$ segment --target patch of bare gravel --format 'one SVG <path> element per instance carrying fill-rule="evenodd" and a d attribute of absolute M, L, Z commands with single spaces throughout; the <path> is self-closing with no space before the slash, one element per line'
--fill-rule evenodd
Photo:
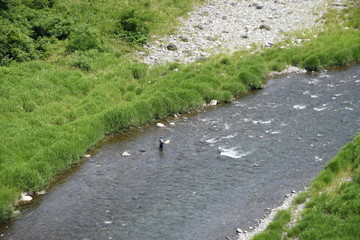
<path fill-rule="evenodd" d="M 271 47 L 275 43 L 289 38 L 285 33 L 316 27 L 320 27 L 323 23 L 320 19 L 327 7 L 331 5 L 329 0 L 259 0 L 255 1 L 243 0 L 210 0 L 208 3 L 189 13 L 189 17 L 183 21 L 176 34 L 159 39 L 147 44 L 139 54 L 145 63 L 152 65 L 155 64 L 164 64 L 168 62 L 175 62 L 188 63 L 205 58 L 211 55 L 224 52 L 229 53 L 242 49 L 251 49 L 254 45 Z M 301 43 L 302 39 L 290 39 L 295 43 Z"/>

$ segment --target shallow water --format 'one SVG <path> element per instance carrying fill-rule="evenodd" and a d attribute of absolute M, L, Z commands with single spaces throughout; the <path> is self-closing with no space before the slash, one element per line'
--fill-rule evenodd
<path fill-rule="evenodd" d="M 266 209 L 278 206 L 292 190 L 302 190 L 345 143 L 351 141 L 360 128 L 360 65 L 355 65 L 346 70 L 331 71 L 314 74 L 293 74 L 269 80 L 265 88 L 229 104 L 208 108 L 199 114 L 182 116 L 164 121 L 167 128 L 162 129 L 152 125 L 112 137 L 105 143 L 72 174 L 57 184 L 45 195 L 23 212 L 23 216 L 0 231 L 1 239 L 120 239 L 128 240 L 147 239 L 178 239 L 187 240 L 236 238 L 235 228 L 247 229 L 266 214 Z M 170 141 L 161 153 L 156 147 L 159 135 Z M 126 151 L 131 154 L 127 158 L 121 155 Z"/>

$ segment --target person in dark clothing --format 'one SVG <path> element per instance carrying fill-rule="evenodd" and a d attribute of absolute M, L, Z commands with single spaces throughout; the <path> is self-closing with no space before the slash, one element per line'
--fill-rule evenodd
<path fill-rule="evenodd" d="M 160 144 L 159 147 L 160 150 L 163 150 L 164 141 L 162 136 L 160 136 L 159 143 Z"/>

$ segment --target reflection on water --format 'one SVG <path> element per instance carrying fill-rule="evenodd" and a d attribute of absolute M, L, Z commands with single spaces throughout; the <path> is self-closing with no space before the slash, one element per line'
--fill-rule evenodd
<path fill-rule="evenodd" d="M 360 102 L 360 66 L 356 65 L 347 70 L 308 75 L 304 74 L 291 75 L 270 80 L 264 89 L 229 104 L 211 108 L 199 114 L 171 119 L 172 125 L 165 121 L 166 129 L 161 129 L 152 125 L 111 139 L 94 155 L 87 159 L 77 171 L 43 197 L 40 206 L 26 212 L 23 217 L 11 224 L 1 239 L 158 239 L 181 239 L 185 240 L 208 239 L 223 239 L 234 234 L 237 227 L 244 229 L 252 225 L 266 214 L 266 209 L 280 205 L 285 195 L 293 190 L 301 190 L 339 150 L 341 146 L 352 139 L 359 130 Z M 164 152 L 158 151 L 158 139 L 160 135 L 172 141 L 164 146 Z M 126 151 L 131 155 L 126 157 L 121 155 Z"/>

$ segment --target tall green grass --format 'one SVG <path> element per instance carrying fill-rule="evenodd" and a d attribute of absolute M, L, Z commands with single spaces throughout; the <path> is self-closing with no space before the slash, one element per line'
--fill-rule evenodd
<path fill-rule="evenodd" d="M 10 219 L 15 200 L 22 191 L 33 192 L 45 187 L 54 177 L 79 160 L 80 156 L 90 149 L 105 135 L 156 120 L 172 114 L 186 112 L 214 99 L 224 102 L 230 102 L 234 96 L 240 96 L 252 89 L 261 88 L 264 79 L 270 71 L 283 69 L 288 65 L 304 66 L 309 70 L 313 70 L 360 60 L 359 48 L 360 37 L 356 25 L 359 16 L 357 8 L 335 16 L 344 19 L 345 25 L 334 27 L 329 27 L 316 38 L 300 47 L 264 49 L 255 55 L 245 51 L 229 56 L 224 54 L 212 57 L 203 62 L 184 65 L 178 63 L 150 68 L 132 58 L 132 51 L 138 47 L 118 38 L 114 32 L 119 23 L 118 16 L 127 9 L 135 9 L 135 12 L 152 11 L 158 16 L 157 20 L 149 22 L 147 38 L 154 34 L 160 34 L 162 29 L 166 29 L 165 33 L 171 31 L 171 27 L 164 27 L 178 16 L 186 14 L 194 2 L 190 1 L 160 0 L 116 1 L 76 1 L 65 0 L 57 2 L 56 8 L 52 10 L 61 12 L 77 23 L 74 33 L 78 34 L 57 42 L 49 47 L 46 59 L 0 66 L 0 219 Z M 89 42 L 77 49 L 78 37 L 88 36 L 91 35 Z M 134 14 L 134 21 L 140 20 Z"/>
<path fill-rule="evenodd" d="M 311 201 L 306 204 L 306 208 L 302 214 L 301 220 L 292 228 L 287 230 L 289 239 L 357 239 L 360 235 L 359 223 L 360 221 L 360 134 L 352 142 L 343 147 L 336 157 L 329 162 L 324 169 L 313 181 L 310 189 L 307 194 L 311 197 Z"/>

